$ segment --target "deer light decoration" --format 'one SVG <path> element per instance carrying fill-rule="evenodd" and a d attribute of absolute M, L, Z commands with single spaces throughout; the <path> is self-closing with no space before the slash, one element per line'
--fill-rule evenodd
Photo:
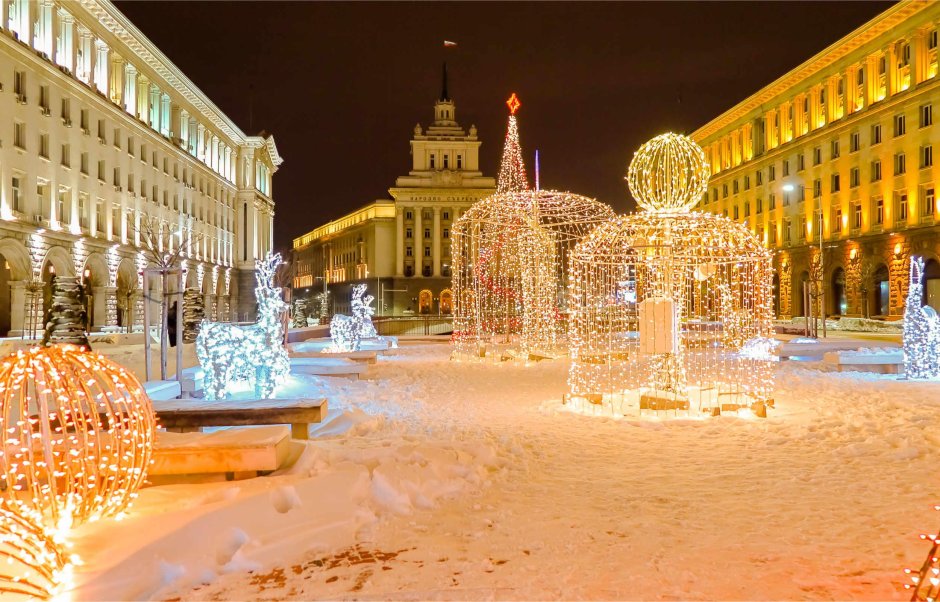
<path fill-rule="evenodd" d="M 940 375 L 940 360 L 937 355 L 940 350 L 940 319 L 932 307 L 923 305 L 923 293 L 924 261 L 922 257 L 911 257 L 910 278 L 903 321 L 903 349 L 905 374 L 907 378 L 934 378 Z"/>
<path fill-rule="evenodd" d="M 361 340 L 365 338 L 375 338 L 377 334 L 371 318 L 375 310 L 371 307 L 374 297 L 366 294 L 366 284 L 354 285 L 351 298 L 352 316 L 348 316 L 341 314 L 334 315 L 330 323 L 330 332 L 332 343 L 329 352 L 348 352 L 360 350 Z"/>
<path fill-rule="evenodd" d="M 289 308 L 281 296 L 281 288 L 274 286 L 275 273 L 282 262 L 280 254 L 269 253 L 264 260 L 256 262 L 256 297 L 258 305 L 258 320 L 253 324 L 242 326 L 226 323 L 203 321 L 196 342 L 196 351 L 201 365 L 205 371 L 205 390 L 207 399 L 218 399 L 223 397 L 230 385 L 242 381 L 251 381 L 256 396 L 261 399 L 273 397 L 275 389 L 289 374 L 290 368 L 288 356 L 283 343 L 284 334 L 281 314 Z"/>

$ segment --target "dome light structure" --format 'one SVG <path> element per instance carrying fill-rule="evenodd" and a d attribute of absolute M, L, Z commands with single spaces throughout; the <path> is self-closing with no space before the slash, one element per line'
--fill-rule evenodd
<path fill-rule="evenodd" d="M 67 586 L 71 572 L 71 565 L 48 529 L 43 526 L 43 517 L 30 508 L 4 500 L 0 500 L 0 600 L 47 600 L 53 598 Z"/>
<path fill-rule="evenodd" d="M 772 326 L 772 255 L 746 227 L 719 215 L 689 211 L 705 193 L 710 172 L 703 151 L 688 137 L 670 133 L 653 138 L 636 152 L 625 179 L 642 210 L 634 214 L 617 217 L 594 229 L 571 253 L 569 283 L 571 357 L 567 401 L 586 409 L 604 409 L 615 415 L 634 415 L 645 410 L 698 411 L 714 413 L 751 407 L 761 416 L 772 392 L 772 365 L 770 361 Z"/>
<path fill-rule="evenodd" d="M 553 354 L 563 350 L 567 324 L 566 316 L 568 256 L 574 245 L 598 225 L 615 216 L 610 207 L 593 199 L 571 193 L 548 190 L 518 190 L 498 193 L 475 204 L 453 226 L 451 235 L 452 253 L 452 286 L 455 297 L 454 332 L 455 357 L 481 357 L 488 353 Z"/>
<path fill-rule="evenodd" d="M 4 496 L 35 509 L 58 529 L 65 529 L 77 523 L 120 514 L 132 502 L 145 479 L 155 437 L 156 421 L 150 401 L 139 382 L 129 371 L 99 354 L 71 345 L 55 345 L 16 352 L 0 362 L 0 426 L 4 435 L 0 452 L 0 479 Z"/>

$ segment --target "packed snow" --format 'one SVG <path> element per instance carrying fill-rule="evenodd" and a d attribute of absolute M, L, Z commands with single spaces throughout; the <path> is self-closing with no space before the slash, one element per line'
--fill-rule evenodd
<path fill-rule="evenodd" d="M 650 417 L 622 419 L 573 413 L 561 402 L 568 364 L 566 360 L 494 364 L 449 362 L 449 345 L 430 343 L 404 347 L 370 367 L 363 380 L 304 379 L 329 399 L 330 417 L 316 428 L 311 442 L 293 442 L 294 465 L 269 476 L 238 481 L 148 487 L 123 521 L 103 521 L 78 528 L 72 549 L 83 561 L 77 570 L 73 599 L 501 599 L 589 598 L 616 599 L 904 599 L 902 568 L 921 564 L 928 548 L 916 535 L 936 529 L 940 485 L 934 475 L 940 453 L 940 384 L 898 380 L 896 376 L 814 371 L 794 362 L 779 363 L 774 408 L 767 419 L 729 415 L 714 418 Z"/>

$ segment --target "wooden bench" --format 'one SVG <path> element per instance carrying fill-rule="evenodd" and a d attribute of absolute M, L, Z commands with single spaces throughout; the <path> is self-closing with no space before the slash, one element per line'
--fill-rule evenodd
<path fill-rule="evenodd" d="M 148 470 L 148 477 L 154 484 L 183 475 L 225 474 L 228 480 L 245 477 L 252 477 L 279 469 L 284 463 L 290 454 L 290 432 L 286 426 L 263 426 L 219 430 L 211 433 L 181 433 L 158 431 L 153 453 L 153 461 Z M 159 480 L 153 477 L 168 477 Z"/>
<path fill-rule="evenodd" d="M 898 374 L 902 371 L 903 363 L 903 350 L 899 348 L 886 351 L 869 353 L 855 352 L 826 352 L 823 357 L 823 362 L 833 366 L 840 372 L 847 371 L 860 371 L 887 374 Z"/>
<path fill-rule="evenodd" d="M 327 412 L 327 399 L 315 399 L 214 400 L 181 400 L 157 401 L 153 404 L 159 425 L 171 432 L 198 432 L 202 427 L 219 426 L 279 425 L 287 424 L 291 425 L 291 436 L 296 439 L 309 439 L 309 424 L 319 423 Z"/>

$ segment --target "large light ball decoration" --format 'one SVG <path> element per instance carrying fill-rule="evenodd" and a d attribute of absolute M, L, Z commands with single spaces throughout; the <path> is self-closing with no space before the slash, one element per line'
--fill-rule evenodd
<path fill-rule="evenodd" d="M 146 477 L 155 437 L 156 420 L 150 401 L 139 382 L 128 370 L 96 353 L 71 345 L 55 345 L 16 352 L 0 362 L 0 427 L 4 436 L 0 455 L 0 490 L 4 496 L 34 508 L 58 528 L 64 529 L 78 523 L 121 514 L 136 496 Z"/>
<path fill-rule="evenodd" d="M 656 137 L 642 145 L 636 152 L 629 166 L 626 178 L 633 196 L 639 206 L 650 211 L 667 212 L 682 212 L 691 210 L 706 191 L 710 170 L 703 150 L 689 137 L 673 133 L 667 133 Z"/>
<path fill-rule="evenodd" d="M 467 210 L 453 226 L 451 231 L 452 285 L 455 300 L 454 335 L 455 357 L 462 358 L 488 354 L 526 356 L 530 353 L 552 355 L 565 351 L 567 328 L 567 276 L 568 256 L 574 245 L 598 225 L 613 217 L 614 212 L 608 205 L 577 194 L 548 190 L 525 190 L 498 193 L 482 200 Z"/>
<path fill-rule="evenodd" d="M 43 525 L 43 517 L 29 508 L 4 499 L 0 503 L 0 600 L 48 600 L 58 595 L 67 582 L 71 567 L 49 529 Z"/>
<path fill-rule="evenodd" d="M 717 214 L 692 212 L 687 209 L 707 185 L 708 170 L 690 139 L 673 134 L 662 135 L 642 147 L 629 167 L 632 193 L 646 210 L 612 219 L 596 228 L 576 246 L 570 255 L 569 291 L 571 357 L 567 401 L 591 412 L 604 411 L 616 415 L 635 415 L 645 412 L 717 413 L 748 408 L 763 416 L 771 397 L 773 368 L 768 343 L 772 335 L 772 255 L 746 227 Z"/>

